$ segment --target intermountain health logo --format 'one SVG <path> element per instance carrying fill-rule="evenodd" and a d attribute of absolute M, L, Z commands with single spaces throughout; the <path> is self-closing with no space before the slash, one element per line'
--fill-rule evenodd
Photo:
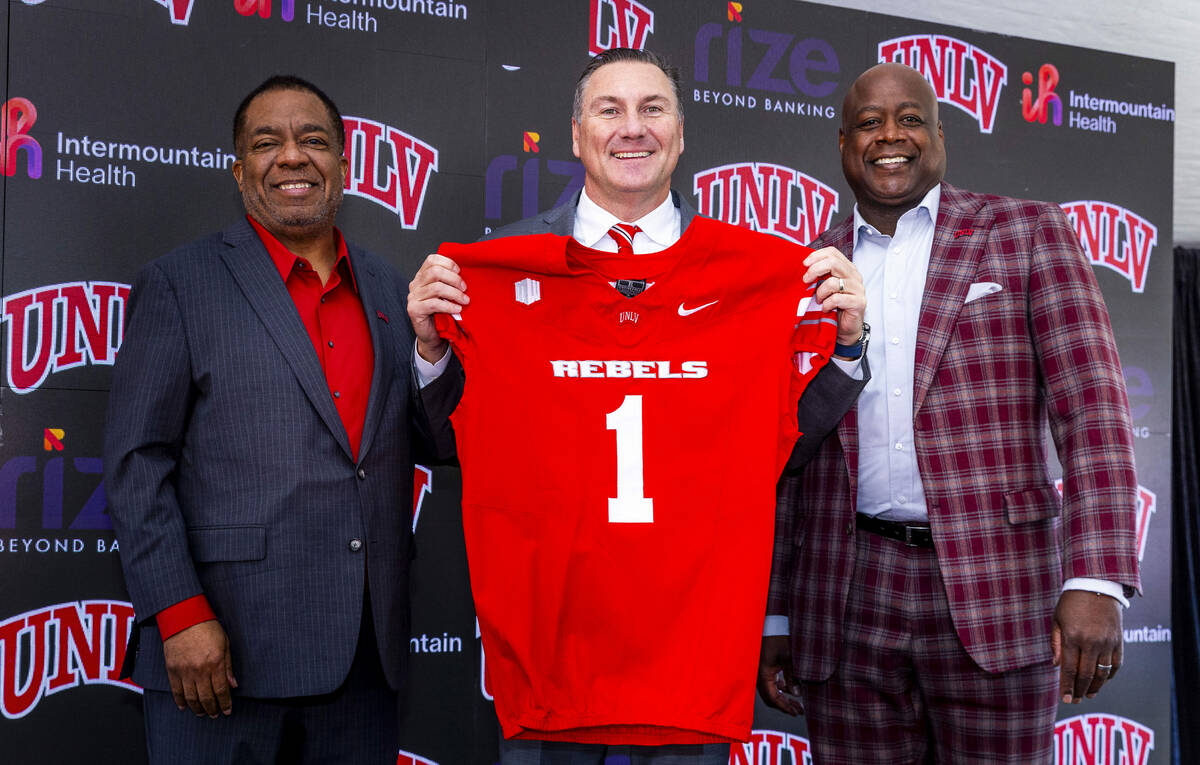
<path fill-rule="evenodd" d="M 28 715 L 44 697 L 85 685 L 110 685 L 141 693 L 141 689 L 131 681 L 118 679 L 135 613 L 129 602 L 109 600 L 91 600 L 56 604 L 21 613 L 0 622 L 0 711 L 6 719 L 18 719 Z"/>
<path fill-rule="evenodd" d="M 633 48 L 640 49 L 645 46 L 648 35 L 654 32 L 654 12 L 637 0 L 589 0 L 589 25 L 590 30 L 589 45 L 589 53 L 593 56 L 613 48 Z"/>
<path fill-rule="evenodd" d="M 941 35 L 915 35 L 883 41 L 878 44 L 878 61 L 905 64 L 921 72 L 931 84 L 938 101 L 957 107 L 978 121 L 981 132 L 992 133 L 1000 100 L 1000 93 L 1007 80 L 1007 67 L 996 57 L 965 41 Z"/>
<path fill-rule="evenodd" d="M 16 97 L 7 100 L 4 105 L 4 112 L 0 120 L 0 172 L 6 177 L 12 177 L 20 165 L 21 153 L 25 160 L 24 167 L 29 178 L 40 178 L 42 171 L 42 149 L 37 139 L 28 134 L 38 119 L 35 105 L 28 98 Z"/>
<path fill-rule="evenodd" d="M 298 6 L 297 0 L 233 0 L 234 10 L 242 16 L 270 19 L 278 12 L 278 18 L 284 22 L 293 22 L 299 16 L 306 24 L 338 29 L 374 33 L 379 31 L 380 12 L 393 12 L 423 15 L 454 20 L 466 21 L 469 15 L 469 8 L 464 3 L 451 0 L 323 0 L 319 2 L 305 2 L 302 6 Z"/>
<path fill-rule="evenodd" d="M 1068 102 L 1067 125 L 1072 128 L 1102 133 L 1115 134 L 1118 130 L 1117 116 L 1125 116 L 1171 122 L 1175 120 L 1175 110 L 1165 103 L 1137 102 L 1093 96 L 1088 93 L 1079 93 L 1072 89 L 1067 92 Z M 1026 86 L 1022 92 L 1022 116 L 1025 121 L 1046 124 L 1049 118 L 1056 127 L 1063 124 L 1064 103 L 1061 96 L 1055 91 L 1060 81 L 1059 71 L 1053 63 L 1044 63 L 1039 67 L 1036 82 L 1037 94 L 1033 94 L 1034 76 L 1029 70 L 1022 74 L 1022 81 Z"/>
<path fill-rule="evenodd" d="M 346 135 L 345 153 L 350 165 L 345 184 L 345 193 L 373 201 L 395 213 L 405 229 L 417 229 L 431 175 L 438 170 L 438 150 L 429 144 L 397 128 L 364 117 L 342 116 Z"/>
<path fill-rule="evenodd" d="M 1129 281 L 1133 292 L 1143 293 L 1152 251 L 1157 242 L 1157 227 L 1133 211 L 1107 201 L 1084 200 L 1062 203 L 1061 206 L 1079 237 L 1084 251 L 1093 265 L 1102 266 L 1118 273 Z"/>
<path fill-rule="evenodd" d="M 756 231 L 774 234 L 803 245 L 815 239 L 829 227 L 833 215 L 838 209 L 839 195 L 832 187 L 794 168 L 763 162 L 749 162 L 724 165 L 700 171 L 693 176 L 693 189 L 698 201 L 697 208 L 701 214 Z"/>

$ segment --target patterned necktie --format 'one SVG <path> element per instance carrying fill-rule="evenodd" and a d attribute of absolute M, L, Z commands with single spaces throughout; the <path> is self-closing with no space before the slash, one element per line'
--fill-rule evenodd
<path fill-rule="evenodd" d="M 638 226 L 631 224 L 619 223 L 611 227 L 607 233 L 616 242 L 618 254 L 625 255 L 630 255 L 634 254 L 632 244 L 634 236 L 641 230 Z"/>

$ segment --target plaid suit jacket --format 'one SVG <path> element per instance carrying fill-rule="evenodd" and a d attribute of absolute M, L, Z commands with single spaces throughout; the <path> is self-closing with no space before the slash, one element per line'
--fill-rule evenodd
<path fill-rule="evenodd" d="M 1056 205 L 967 192 L 944 183 L 919 321 L 913 394 L 915 443 L 937 554 L 957 634 L 971 657 L 986 671 L 999 672 L 1050 659 L 1051 619 L 1064 577 L 1094 577 L 1140 588 L 1134 530 L 1136 485 L 1130 419 L 1122 372 L 1108 316 L 1096 279 L 1071 226 Z M 802 680 L 822 681 L 838 664 L 844 608 L 855 565 L 855 505 L 857 474 L 857 408 L 845 416 L 802 474 L 780 481 L 776 539 L 768 613 L 790 615 L 794 669 Z M 1045 429 L 1047 422 L 1063 467 L 1064 493 L 1061 501 L 1048 473 Z M 833 245 L 852 253 L 852 216 L 810 246 Z M 971 283 L 996 282 L 1003 290 L 964 303 Z"/>

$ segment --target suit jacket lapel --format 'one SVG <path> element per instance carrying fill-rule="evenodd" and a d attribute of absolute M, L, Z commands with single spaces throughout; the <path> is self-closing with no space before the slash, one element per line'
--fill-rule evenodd
<path fill-rule="evenodd" d="M 248 223 L 244 220 L 224 233 L 224 240 L 228 247 L 222 254 L 224 261 L 255 312 L 274 340 L 286 362 L 290 365 L 303 390 L 324 422 L 350 457 L 351 453 L 348 437 L 328 390 L 328 384 L 307 332 L 287 289 L 261 241 Z"/>
<path fill-rule="evenodd" d="M 360 459 L 367 451 L 377 430 L 389 391 L 393 372 L 393 352 L 389 324 L 392 317 L 384 318 L 387 314 L 381 310 L 383 306 L 376 292 L 379 279 L 386 277 L 382 274 L 377 274 L 361 255 L 361 251 L 348 244 L 348 250 L 356 282 L 371 336 L 374 355 L 374 365 L 368 402 L 358 454 Z M 402 320 L 408 321 L 405 315 Z"/>
<path fill-rule="evenodd" d="M 914 369 L 914 418 L 919 410 L 949 341 L 985 248 L 992 217 L 968 196 L 951 185 L 943 183 L 941 199 L 919 317 Z"/>

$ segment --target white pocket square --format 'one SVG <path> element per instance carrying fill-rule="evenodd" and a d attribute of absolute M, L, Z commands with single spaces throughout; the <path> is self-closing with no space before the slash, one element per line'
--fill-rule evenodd
<path fill-rule="evenodd" d="M 963 304 L 969 303 L 981 297 L 1001 291 L 1002 287 L 1000 284 L 992 282 L 980 282 L 971 284 Z"/>

